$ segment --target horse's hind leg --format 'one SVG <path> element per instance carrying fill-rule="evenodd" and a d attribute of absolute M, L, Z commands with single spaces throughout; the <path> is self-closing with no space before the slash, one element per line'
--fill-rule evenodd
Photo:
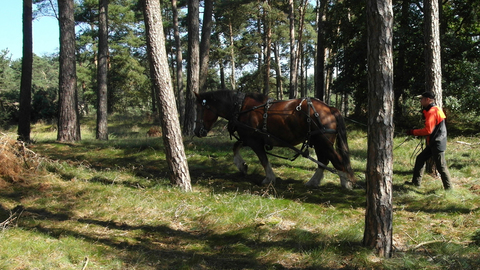
<path fill-rule="evenodd" d="M 352 189 L 353 185 L 349 178 L 347 173 L 344 171 L 346 170 L 343 165 L 340 155 L 336 152 L 333 146 L 333 142 L 328 144 L 328 142 L 323 144 L 315 144 L 315 150 L 317 154 L 318 160 L 326 165 L 328 164 L 328 160 L 332 161 L 332 165 L 337 169 L 338 176 L 339 174 L 341 184 L 344 188 L 348 189 Z"/>
<path fill-rule="evenodd" d="M 241 149 L 243 145 L 242 141 L 237 141 L 234 145 L 233 149 L 234 155 L 234 163 L 242 174 L 246 175 L 247 174 L 248 166 L 240 154 L 240 149 Z"/>

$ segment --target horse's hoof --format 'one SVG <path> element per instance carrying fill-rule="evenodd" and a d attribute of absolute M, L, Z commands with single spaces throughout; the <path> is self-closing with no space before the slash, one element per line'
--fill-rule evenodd
<path fill-rule="evenodd" d="M 304 184 L 306 186 L 304 187 L 314 188 L 318 188 L 319 186 L 319 184 L 313 184 L 309 182 L 308 182 Z"/>
<path fill-rule="evenodd" d="M 245 163 L 243 163 L 239 169 L 240 169 L 240 171 L 243 175 L 247 175 L 248 169 L 248 165 Z"/>
<path fill-rule="evenodd" d="M 266 178 L 262 181 L 262 185 L 267 186 L 265 185 L 275 184 L 275 180 L 271 180 Z"/>

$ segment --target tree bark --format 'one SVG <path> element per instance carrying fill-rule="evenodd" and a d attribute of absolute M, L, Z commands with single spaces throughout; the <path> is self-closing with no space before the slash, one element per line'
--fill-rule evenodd
<path fill-rule="evenodd" d="M 275 75 L 276 81 L 276 92 L 277 98 L 278 100 L 282 100 L 283 98 L 282 75 L 280 63 L 280 58 L 279 51 L 280 49 L 278 45 L 274 43 L 273 50 L 274 48 L 275 65 L 276 77 Z"/>
<path fill-rule="evenodd" d="M 442 81 L 441 58 L 440 30 L 439 19 L 439 0 L 424 0 L 424 21 L 425 51 L 425 91 L 433 92 L 435 95 L 435 104 L 441 108 L 443 107 L 442 88 L 441 81 Z M 435 174 L 435 164 L 433 159 L 429 159 L 426 164 L 426 173 Z"/>
<path fill-rule="evenodd" d="M 365 218 L 364 245 L 375 249 L 378 254 L 383 257 L 390 257 L 392 252 L 392 232 L 393 210 L 392 206 L 393 144 L 394 125 L 393 120 L 393 62 L 392 41 L 393 13 L 391 0 L 367 0 L 368 54 L 369 115 L 368 120 L 368 153 L 366 183 L 367 189 L 367 202 Z"/>
<path fill-rule="evenodd" d="M 18 139 L 26 142 L 30 142 L 30 134 L 31 130 L 30 126 L 31 118 L 31 106 L 32 84 L 33 47 L 32 24 L 32 0 L 23 0 L 23 46 L 22 69 L 21 81 L 19 114 L 18 133 Z"/>
<path fill-rule="evenodd" d="M 107 91 L 108 57 L 108 0 L 99 0 L 99 30 L 98 35 L 99 39 L 98 54 L 97 79 L 98 90 L 97 95 L 97 121 L 96 138 L 100 140 L 108 140 L 108 122 L 107 118 L 108 114 L 107 99 Z"/>
<path fill-rule="evenodd" d="M 297 85 L 297 60 L 296 58 L 297 54 L 296 52 L 297 48 L 295 40 L 295 15 L 294 2 L 293 0 L 289 0 L 289 16 L 290 38 L 290 81 L 289 94 L 289 98 L 292 99 L 296 98 L 298 95 L 297 90 L 298 92 Z"/>
<path fill-rule="evenodd" d="M 210 45 L 210 39 L 212 30 L 213 20 L 212 22 L 213 6 L 213 0 L 205 0 L 203 21 L 201 38 L 200 47 L 200 64 L 199 87 L 199 91 L 204 93 L 207 89 L 207 84 L 206 84 L 208 76 L 209 59 Z"/>
<path fill-rule="evenodd" d="M 177 111 L 174 92 L 172 86 L 165 45 L 160 4 L 159 0 L 145 0 L 144 5 L 144 12 L 147 37 L 147 44 L 149 59 L 151 63 L 151 68 L 152 82 L 158 94 L 163 135 L 163 140 L 172 183 L 179 186 L 186 191 L 191 191 L 191 183 L 187 160 L 185 154 L 181 131 Z"/>
<path fill-rule="evenodd" d="M 436 98 L 435 101 L 437 106 L 441 107 L 443 106 L 442 91 L 442 87 L 441 83 L 442 79 L 441 60 L 440 28 L 439 21 L 439 0 L 424 0 L 424 19 L 425 29 L 424 27 L 426 49 L 425 58 L 426 77 L 425 90 L 434 93 Z"/>
<path fill-rule="evenodd" d="M 315 97 L 316 97 L 324 102 L 325 90 L 325 31 L 324 26 L 326 1 L 322 0 L 323 1 L 317 0 L 317 13 L 318 11 L 317 17 L 318 23 L 317 32 L 316 59 L 316 63 L 314 71 L 315 75 Z"/>
<path fill-rule="evenodd" d="M 180 118 L 180 122 L 183 123 L 185 118 L 185 91 L 183 81 L 183 59 L 180 35 L 180 32 L 178 16 L 177 0 L 172 0 L 173 23 L 175 44 L 176 48 L 176 74 L 177 104 Z"/>
<path fill-rule="evenodd" d="M 235 61 L 235 49 L 234 45 L 233 28 L 231 20 L 229 18 L 229 32 L 230 44 L 230 48 L 231 68 L 231 76 L 230 82 L 232 90 L 236 90 L 236 79 L 235 72 L 236 68 Z"/>
<path fill-rule="evenodd" d="M 264 60 L 265 62 L 264 69 L 264 73 L 263 77 L 264 81 L 264 91 L 263 91 L 265 95 L 268 95 L 270 91 L 270 80 L 271 58 L 271 49 L 272 31 L 271 26 L 272 22 L 271 21 L 269 12 L 272 8 L 268 8 L 268 10 L 264 10 L 265 18 L 264 25 L 265 23 L 265 56 Z M 269 1 L 265 1 L 265 5 L 270 6 L 270 5 Z"/>
<path fill-rule="evenodd" d="M 74 9 L 74 0 L 65 0 L 63 1 L 58 1 L 60 37 L 60 53 L 59 60 L 60 64 L 59 73 L 59 108 L 58 129 L 57 140 L 61 142 L 77 141 L 81 140 L 79 119 L 77 103 L 78 105 L 76 86 L 76 70 L 75 47 L 75 32 Z"/>
<path fill-rule="evenodd" d="M 188 136 L 192 135 L 195 127 L 195 119 L 196 115 L 195 106 L 195 93 L 199 93 L 199 0 L 188 0 L 188 51 L 187 74 L 187 88 L 185 117 L 183 133 Z"/>

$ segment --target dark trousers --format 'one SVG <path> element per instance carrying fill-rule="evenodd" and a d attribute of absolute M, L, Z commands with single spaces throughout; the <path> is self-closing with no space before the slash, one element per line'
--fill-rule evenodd
<path fill-rule="evenodd" d="M 446 190 L 451 188 L 451 179 L 449 171 L 446 163 L 445 156 L 444 152 L 427 146 L 416 158 L 413 176 L 412 181 L 415 185 L 419 186 L 421 183 L 422 177 L 425 170 L 425 164 L 428 159 L 432 157 L 435 163 L 437 169 L 441 176 L 444 188 Z"/>

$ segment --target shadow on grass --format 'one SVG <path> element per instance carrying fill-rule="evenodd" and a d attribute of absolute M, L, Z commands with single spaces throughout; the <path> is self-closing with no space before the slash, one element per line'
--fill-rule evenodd
<path fill-rule="evenodd" d="M 282 269 L 334 269 L 313 263 L 308 266 L 297 268 L 286 267 L 276 262 L 262 260 L 261 254 L 270 249 L 283 250 L 292 254 L 299 254 L 324 248 L 331 245 L 331 236 L 313 233 L 304 230 L 294 229 L 283 231 L 284 237 L 277 237 L 276 240 L 267 241 L 261 238 L 267 231 L 256 225 L 237 230 L 218 234 L 207 231 L 186 231 L 173 229 L 165 225 L 153 226 L 146 225 L 134 226 L 123 223 L 90 219 L 83 219 L 73 218 L 65 214 L 52 213 L 44 209 L 34 209 L 28 208 L 24 210 L 24 217 L 42 221 L 60 222 L 69 221 L 79 224 L 73 227 L 85 227 L 85 225 L 93 225 L 103 227 L 102 231 L 111 231 L 111 234 L 96 235 L 93 231 L 91 234 L 70 229 L 60 228 L 54 224 L 46 222 L 26 222 L 20 224 L 23 228 L 33 230 L 58 239 L 69 236 L 89 242 L 94 245 L 100 244 L 108 246 L 114 249 L 113 253 L 127 265 L 139 267 L 146 266 L 158 269 Z M 343 240 L 336 241 L 338 247 L 334 249 L 339 255 L 349 256 L 363 249 L 361 243 Z M 126 240 L 121 236 L 131 236 Z M 303 239 L 295 239 L 295 235 Z M 342 268 L 349 269 L 345 264 Z M 324 241 L 320 239 L 330 239 Z"/>
<path fill-rule="evenodd" d="M 277 178 L 277 183 L 273 186 L 261 186 L 264 177 L 262 167 L 258 164 L 258 159 L 250 149 L 246 147 L 245 158 L 256 168 L 253 173 L 246 175 L 239 173 L 233 164 L 231 156 L 232 141 L 213 137 L 207 140 L 203 139 L 186 142 L 187 154 L 196 153 L 198 158 L 189 160 L 189 167 L 192 184 L 212 189 L 218 192 L 230 192 L 245 191 L 262 196 L 272 195 L 277 197 L 319 204 L 334 204 L 338 207 L 346 208 L 355 207 L 364 207 L 364 193 L 362 189 L 347 190 L 341 187 L 339 181 L 334 184 L 330 183 L 322 183 L 319 188 L 306 188 L 301 179 L 283 178 Z M 126 170 L 133 175 L 145 179 L 168 179 L 168 165 L 163 154 L 161 143 L 157 140 L 148 140 L 134 143 L 124 141 L 112 142 L 87 141 L 76 144 L 68 144 L 53 142 L 40 146 L 42 154 L 55 160 L 79 164 L 87 163 L 89 168 L 99 171 L 108 171 L 121 169 Z M 102 176 L 96 176 L 83 180 L 104 184 L 120 184 L 129 187 L 150 187 L 156 185 L 155 181 L 148 182 L 131 180 L 117 183 L 112 179 Z M 69 181 L 75 177 L 75 171 L 66 171 L 51 169 L 65 180 Z M 295 169 L 305 170 L 313 175 L 314 171 L 307 165 L 303 165 L 296 163 Z M 272 160 L 273 166 L 276 167 L 276 160 Z M 261 170 L 261 174 L 255 172 Z M 276 159 L 280 162 L 286 161 Z"/>

